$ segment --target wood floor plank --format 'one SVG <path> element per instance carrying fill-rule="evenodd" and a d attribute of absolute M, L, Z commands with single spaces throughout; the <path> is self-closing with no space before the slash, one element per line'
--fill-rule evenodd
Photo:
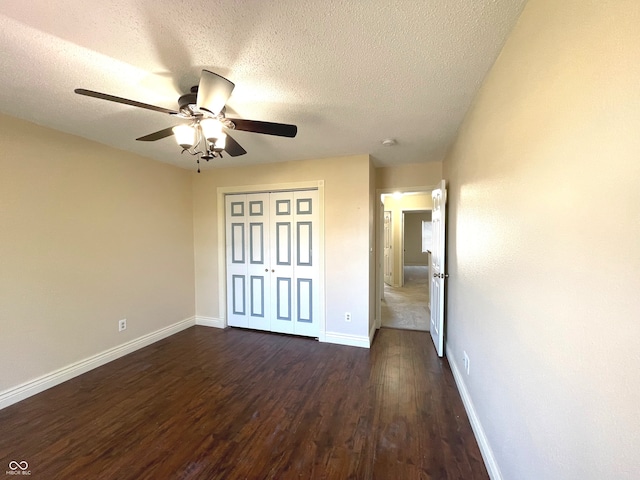
<path fill-rule="evenodd" d="M 320 343 L 310 339 L 236 329 L 218 330 L 198 325 L 0 411 L 0 462 L 27 461 L 33 478 L 50 479 L 316 479 L 488 479 L 487 473 L 446 360 L 436 357 L 428 333 L 381 328 L 370 350 Z"/>

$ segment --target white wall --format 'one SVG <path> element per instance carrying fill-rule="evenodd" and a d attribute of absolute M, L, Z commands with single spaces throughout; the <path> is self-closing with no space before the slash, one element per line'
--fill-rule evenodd
<path fill-rule="evenodd" d="M 598 1 L 570 0 L 530 0 L 471 108 L 443 168 L 449 183 L 449 282 L 447 326 L 448 356 L 460 366 L 463 349 L 470 355 L 470 375 L 462 377 L 504 480 L 610 479 L 640 479 L 640 107 L 640 3 L 636 0 Z"/>
<path fill-rule="evenodd" d="M 368 154 L 359 156 L 300 161 L 211 170 L 194 177 L 194 220 L 196 279 L 196 313 L 200 317 L 222 320 L 225 316 L 219 300 L 219 291 L 225 287 L 219 283 L 218 251 L 224 248 L 224 238 L 219 239 L 217 229 L 218 222 L 217 191 L 218 187 L 250 186 L 324 180 L 324 218 L 326 331 L 333 334 L 354 336 L 368 341 L 371 311 L 369 302 L 371 231 L 370 194 L 371 184 L 370 177 L 374 174 Z M 344 312 L 352 312 L 352 322 L 344 322 Z"/>
<path fill-rule="evenodd" d="M 0 338 L 0 393 L 41 376 L 190 317 L 194 316 L 194 286 L 191 172 L 186 171 L 14 118 L 0 115 Z M 118 334 L 117 320 L 127 318 L 127 330 Z"/>

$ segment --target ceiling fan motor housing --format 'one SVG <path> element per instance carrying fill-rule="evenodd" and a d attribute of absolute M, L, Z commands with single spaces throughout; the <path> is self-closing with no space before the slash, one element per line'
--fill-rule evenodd
<path fill-rule="evenodd" d="M 205 117 L 213 117 L 210 113 L 201 111 L 197 105 L 197 96 L 198 86 L 191 87 L 191 93 L 185 94 L 179 97 L 178 102 L 180 112 L 184 117 L 198 119 Z M 212 118 L 217 118 L 226 128 L 233 129 L 235 128 L 235 124 L 231 121 L 225 118 L 226 107 L 223 107 L 219 114 Z"/>
<path fill-rule="evenodd" d="M 196 104 L 197 98 L 197 94 L 193 93 L 189 93 L 179 97 L 178 102 L 180 112 L 187 114 L 192 114 L 198 111 Z"/>

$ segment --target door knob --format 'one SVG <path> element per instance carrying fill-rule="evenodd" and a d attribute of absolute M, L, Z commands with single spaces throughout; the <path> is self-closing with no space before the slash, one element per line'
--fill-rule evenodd
<path fill-rule="evenodd" d="M 264 272 L 268 272 L 268 268 L 264 270 L 266 271 Z"/>

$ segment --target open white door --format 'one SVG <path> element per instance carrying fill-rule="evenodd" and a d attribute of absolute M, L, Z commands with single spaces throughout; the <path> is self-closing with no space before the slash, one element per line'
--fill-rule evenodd
<path fill-rule="evenodd" d="M 384 254 L 383 250 L 384 242 L 384 203 L 380 201 L 378 208 L 378 224 L 376 230 L 377 235 L 376 248 L 377 261 L 376 274 L 376 293 L 377 297 L 376 306 L 376 327 L 378 330 L 381 326 L 381 304 L 384 299 Z"/>
<path fill-rule="evenodd" d="M 430 305 L 431 310 L 430 327 L 430 332 L 436 349 L 439 356 L 442 357 L 444 353 L 444 341 L 445 279 L 449 276 L 445 274 L 445 249 L 446 245 L 445 230 L 446 192 L 446 182 L 442 180 L 439 188 L 432 191 L 433 206 L 432 215 L 433 240 L 431 260 L 431 270 L 432 276 L 431 280 Z"/>

